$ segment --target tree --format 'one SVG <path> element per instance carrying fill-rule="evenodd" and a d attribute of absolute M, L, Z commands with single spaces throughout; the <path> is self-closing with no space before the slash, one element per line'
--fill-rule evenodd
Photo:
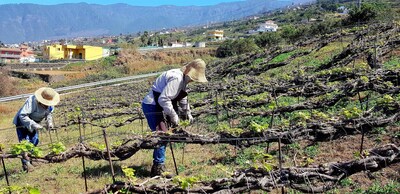
<path fill-rule="evenodd" d="M 216 52 L 216 56 L 219 57 L 224 57 L 233 56 L 235 54 L 233 50 L 233 40 L 228 40 L 224 41 L 217 49 Z"/>
<path fill-rule="evenodd" d="M 261 34 L 256 36 L 255 39 L 255 43 L 256 43 L 258 47 L 263 48 L 274 45 L 274 44 L 278 44 L 282 39 L 278 32 L 265 32 Z"/>
<path fill-rule="evenodd" d="M 259 48 L 256 44 L 253 38 L 245 38 L 244 39 L 234 40 L 227 40 L 222 43 L 217 49 L 216 54 L 217 57 L 225 57 L 237 55 L 253 51 L 258 50 Z"/>
<path fill-rule="evenodd" d="M 149 42 L 148 38 L 149 34 L 148 36 L 148 31 L 144 31 L 143 33 L 144 34 L 140 36 L 140 39 L 142 43 L 141 46 L 147 46 L 148 44 L 148 40 Z"/>
<path fill-rule="evenodd" d="M 338 4 L 331 0 L 317 0 L 317 4 L 322 8 L 329 11 L 336 11 L 338 6 Z"/>
<path fill-rule="evenodd" d="M 283 26 L 281 32 L 281 37 L 285 38 L 287 41 L 292 43 L 296 41 L 302 34 L 300 30 L 296 27 L 295 26 L 290 24 L 291 25 Z"/>
<path fill-rule="evenodd" d="M 255 43 L 254 39 L 252 38 L 243 38 L 245 39 L 240 39 L 235 41 L 234 44 L 235 49 L 237 54 L 241 54 L 258 50 L 259 48 Z"/>
<path fill-rule="evenodd" d="M 362 4 L 360 9 L 354 7 L 350 10 L 348 20 L 347 18 L 347 23 L 364 22 L 368 22 L 373 20 L 377 18 L 385 20 L 386 19 L 391 19 L 391 18 L 393 14 L 393 10 L 389 4 L 388 6 L 388 3 L 380 1 L 377 2 L 369 3 L 366 2 Z"/>

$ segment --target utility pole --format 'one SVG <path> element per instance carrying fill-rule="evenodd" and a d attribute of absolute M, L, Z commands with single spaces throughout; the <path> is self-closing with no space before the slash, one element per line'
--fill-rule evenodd
<path fill-rule="evenodd" d="M 358 0 L 357 5 L 359 11 L 361 8 L 362 0 Z"/>

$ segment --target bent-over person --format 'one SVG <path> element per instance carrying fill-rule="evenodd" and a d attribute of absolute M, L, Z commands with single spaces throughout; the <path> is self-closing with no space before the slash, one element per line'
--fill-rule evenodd
<path fill-rule="evenodd" d="M 142 108 L 149 126 L 152 131 L 168 131 L 168 123 L 177 126 L 179 122 L 179 115 L 193 123 L 193 118 L 189 107 L 186 88 L 188 83 L 192 82 L 198 82 L 203 83 L 207 82 L 205 75 L 206 63 L 201 59 L 196 59 L 179 69 L 175 69 L 169 70 L 161 74 L 154 82 L 149 92 L 142 101 Z M 158 148 L 154 149 L 153 156 L 153 165 L 151 169 L 151 176 L 160 176 L 165 170 L 165 159 L 166 143 Z M 164 114 L 168 118 L 164 119 Z"/>
<path fill-rule="evenodd" d="M 60 96 L 54 89 L 47 87 L 42 87 L 35 91 L 34 94 L 28 97 L 24 104 L 17 113 L 14 118 L 13 123 L 15 124 L 18 137 L 19 142 L 26 140 L 37 146 L 39 142 L 39 137 L 38 130 L 44 128 L 39 123 L 45 118 L 49 129 L 53 128 L 53 123 L 52 114 L 51 114 L 54 110 L 54 106 L 58 104 L 60 100 Z M 25 153 L 23 153 L 22 165 L 24 171 L 30 171 L 34 168 Z"/>

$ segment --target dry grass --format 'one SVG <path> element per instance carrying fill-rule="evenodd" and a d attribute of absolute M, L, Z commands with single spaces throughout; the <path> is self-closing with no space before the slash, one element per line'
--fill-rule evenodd
<path fill-rule="evenodd" d="M 157 71 L 169 66 L 177 66 L 182 65 L 196 58 L 213 56 L 215 52 L 214 49 L 177 49 L 161 51 L 149 51 L 145 53 L 142 53 L 133 48 L 129 49 L 125 49 L 120 52 L 117 60 L 116 65 L 123 65 L 126 69 L 126 73 L 130 74 L 140 72 Z"/>
<path fill-rule="evenodd" d="M 17 86 L 17 82 L 11 77 L 8 75 L 8 71 L 2 70 L 0 72 L 0 96 L 8 96 L 17 94 L 21 91 L 20 90 Z"/>
<path fill-rule="evenodd" d="M 8 72 L 6 71 L 0 71 L 0 96 L 10 96 L 19 94 L 24 93 L 29 93 L 34 91 L 40 87 L 47 86 L 48 84 L 38 78 L 29 79 L 22 79 L 9 76 Z"/>
<path fill-rule="evenodd" d="M 0 106 L 0 129 L 9 128 L 14 126 L 12 123 L 13 118 L 17 112 L 24 102 L 25 99 L 16 101 L 1 103 Z"/>

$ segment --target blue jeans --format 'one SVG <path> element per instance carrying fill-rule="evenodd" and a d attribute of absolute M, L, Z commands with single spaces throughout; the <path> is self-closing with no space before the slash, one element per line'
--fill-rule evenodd
<path fill-rule="evenodd" d="M 163 120 L 162 108 L 158 107 L 155 105 L 151 105 L 142 103 L 142 109 L 147 120 L 149 126 L 152 131 L 156 131 L 158 126 Z M 165 160 L 166 145 L 163 145 L 158 148 L 154 149 L 153 156 L 153 163 L 156 164 L 164 164 Z"/>
<path fill-rule="evenodd" d="M 20 126 L 16 126 L 16 129 L 18 137 L 19 142 L 26 140 L 30 142 L 36 146 L 38 145 L 39 141 L 39 136 L 36 130 L 35 131 L 31 133 L 26 127 Z M 28 162 L 27 160 L 23 159 L 21 159 L 22 163 L 24 164 Z"/>

